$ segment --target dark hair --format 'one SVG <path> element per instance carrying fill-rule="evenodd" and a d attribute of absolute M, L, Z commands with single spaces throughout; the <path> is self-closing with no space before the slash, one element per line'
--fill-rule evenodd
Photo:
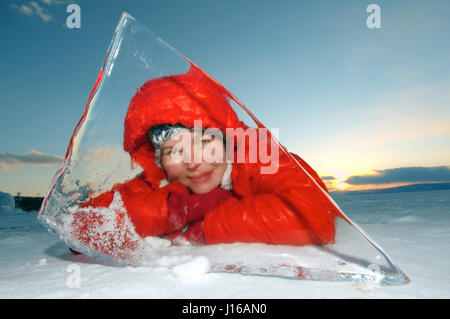
<path fill-rule="evenodd" d="M 174 123 L 165 123 L 163 124 L 157 124 L 151 127 L 148 132 L 148 136 L 152 144 L 154 149 L 156 149 L 160 147 L 171 134 L 172 133 L 174 129 L 181 128 L 188 128 L 180 123 L 172 124 Z"/>

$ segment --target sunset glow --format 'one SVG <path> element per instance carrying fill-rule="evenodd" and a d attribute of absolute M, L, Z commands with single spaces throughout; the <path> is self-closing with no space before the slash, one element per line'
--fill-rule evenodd
<path fill-rule="evenodd" d="M 392 0 L 379 4 L 383 9 L 382 28 L 367 28 L 367 3 L 348 1 L 330 1 L 325 5 L 310 1 L 288 1 L 281 6 L 262 0 L 255 11 L 254 4 L 243 2 L 237 11 L 228 1 L 196 1 L 192 3 L 156 1 L 113 1 L 106 6 L 97 1 L 83 1 L 82 12 L 103 18 L 97 21 L 85 19 L 80 30 L 68 28 L 63 4 L 68 1 L 40 1 L 46 4 L 46 14 L 40 14 L 27 5 L 35 1 L 1 1 L 4 27 L 2 71 L 4 85 L 0 86 L 3 114 L 0 121 L 0 191 L 31 196 L 45 194 L 67 151 L 74 130 L 84 110 L 118 20 L 123 11 L 139 15 L 139 21 L 174 47 L 184 53 L 241 101 L 265 127 L 279 129 L 278 139 L 288 151 L 298 155 L 318 173 L 330 191 L 346 191 L 387 188 L 418 183 L 450 183 L 450 107 L 450 66 L 448 62 L 449 42 L 444 40 L 450 27 L 449 2 L 413 1 L 407 5 Z M 118 81 L 115 88 L 122 92 L 123 102 L 114 99 L 110 101 L 112 109 L 125 113 L 130 98 L 159 62 L 157 51 L 150 53 L 155 57 L 144 62 L 140 54 L 135 54 L 138 84 L 128 88 L 131 79 Z M 252 118 L 242 108 L 236 108 L 236 113 L 247 126 L 254 126 Z M 120 142 L 123 128 L 110 125 L 111 132 L 102 132 Z M 96 161 L 101 160 L 96 155 L 117 158 L 99 151 L 88 155 Z M 183 12 L 174 19 L 174 6 Z M 72 152 L 81 145 L 75 138 Z M 165 72 L 172 72 L 172 65 Z M 242 49 L 230 51 L 234 47 Z"/>

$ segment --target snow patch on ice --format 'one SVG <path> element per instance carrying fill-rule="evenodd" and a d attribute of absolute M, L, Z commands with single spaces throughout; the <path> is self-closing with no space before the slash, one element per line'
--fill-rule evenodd
<path fill-rule="evenodd" d="M 418 216 L 402 216 L 404 217 L 394 218 L 388 222 L 386 223 L 391 224 L 411 224 L 415 223 L 426 222 L 426 219 Z"/>
<path fill-rule="evenodd" d="M 43 258 L 39 260 L 38 265 L 39 266 L 43 266 L 47 265 L 47 259 L 45 258 Z"/>
<path fill-rule="evenodd" d="M 154 262 L 151 267 L 137 267 L 139 268 L 148 269 L 152 269 L 153 274 L 165 274 L 169 273 L 176 278 L 182 281 L 189 282 L 196 281 L 203 277 L 204 274 L 208 273 L 211 267 L 211 264 L 208 258 L 204 256 L 192 256 L 188 255 L 170 256 L 165 256 L 161 257 Z M 140 272 L 136 269 L 132 269 L 133 272 Z"/>
<path fill-rule="evenodd" d="M 182 255 L 178 256 L 164 256 L 158 259 L 155 264 L 156 266 L 171 267 L 188 262 L 192 259 L 192 256 L 185 255 Z"/>
<path fill-rule="evenodd" d="M 208 272 L 210 268 L 210 263 L 207 258 L 203 256 L 199 256 L 187 262 L 173 267 L 172 269 L 172 273 L 175 277 L 180 279 L 184 281 L 195 281 L 199 280 L 202 276 Z"/>
<path fill-rule="evenodd" d="M 149 236 L 144 239 L 146 243 L 151 249 L 159 250 L 169 248 L 171 245 L 171 241 L 167 239 L 159 237 Z"/>

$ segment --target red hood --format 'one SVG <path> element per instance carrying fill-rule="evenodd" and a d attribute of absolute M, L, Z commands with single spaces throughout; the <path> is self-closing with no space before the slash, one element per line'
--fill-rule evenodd
<path fill-rule="evenodd" d="M 219 128 L 225 133 L 226 128 L 246 127 L 238 118 L 235 112 L 228 102 L 231 98 L 229 93 L 225 88 L 202 72 L 198 67 L 192 65 L 186 74 L 169 76 L 150 80 L 142 86 L 131 100 L 125 120 L 124 129 L 124 150 L 129 153 L 133 162 L 138 164 L 144 169 L 144 178 L 151 184 L 152 188 L 158 188 L 161 180 L 165 178 L 163 170 L 154 163 L 154 151 L 148 136 L 148 131 L 154 124 L 179 123 L 192 128 L 195 120 L 202 120 L 202 127 Z"/>
<path fill-rule="evenodd" d="M 335 229 L 334 217 L 340 214 L 333 204 L 318 187 L 315 187 L 309 175 L 327 192 L 326 187 L 314 170 L 297 155 L 287 153 L 281 147 L 278 162 L 278 170 L 272 174 L 262 174 L 260 170 L 264 163 L 260 161 L 256 163 L 249 161 L 248 155 L 263 143 L 272 144 L 270 136 L 258 135 L 258 145 L 247 146 L 252 143 L 245 143 L 245 135 L 239 138 L 233 151 L 246 150 L 244 163 L 234 161 L 231 175 L 233 187 L 233 196 L 209 212 L 204 219 L 203 228 L 205 242 L 209 244 L 239 242 L 259 242 L 290 245 L 326 244 L 334 241 Z M 144 84 L 130 102 L 124 125 L 124 149 L 130 154 L 132 161 L 144 169 L 143 176 L 121 184 L 117 184 L 115 190 L 103 194 L 85 203 L 83 207 L 108 207 L 115 196 L 115 192 L 119 191 L 127 212 L 140 236 L 158 236 L 174 231 L 168 220 L 167 196 L 172 190 L 190 192 L 183 184 L 172 182 L 163 191 L 159 189 L 160 181 L 166 178 L 164 171 L 155 164 L 152 146 L 148 136 L 148 131 L 154 124 L 173 123 L 181 123 L 186 126 L 193 126 L 195 120 L 202 120 L 202 126 L 220 129 L 226 133 L 226 128 L 247 128 L 239 119 L 229 103 L 233 98 L 229 92 L 199 69 L 192 65 L 187 73 L 151 80 Z M 106 249 L 106 254 L 111 249 L 118 252 L 129 249 L 119 244 L 103 231 L 95 233 L 97 213 L 94 209 L 90 213 L 93 217 L 87 217 L 84 210 L 74 220 L 82 222 L 74 227 L 81 241 L 99 250 Z M 295 158 L 308 173 L 299 168 L 291 156 Z M 123 215 L 117 217 L 117 225 L 122 225 Z M 125 240 L 125 246 L 130 242 Z"/>

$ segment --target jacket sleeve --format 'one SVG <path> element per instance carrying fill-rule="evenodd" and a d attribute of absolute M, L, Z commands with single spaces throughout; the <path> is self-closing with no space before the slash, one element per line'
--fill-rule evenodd
<path fill-rule="evenodd" d="M 260 165 L 254 164 L 234 164 L 233 169 L 233 190 L 237 196 L 228 200 L 205 217 L 203 229 L 206 244 L 233 242 L 262 242 L 270 244 L 304 245 L 309 244 L 325 244 L 334 242 L 336 209 L 323 192 L 292 159 L 287 153 L 280 153 L 278 171 L 273 174 L 260 174 Z M 300 158 L 293 154 L 296 159 L 302 166 L 318 183 L 324 191 L 328 192 L 326 187 L 315 171 Z"/>
<path fill-rule="evenodd" d="M 136 248 L 140 239 L 149 236 L 157 236 L 175 231 L 174 227 L 168 220 L 167 198 L 170 190 L 184 191 L 176 182 L 170 186 L 156 190 L 151 189 L 150 185 L 141 177 L 137 177 L 127 183 L 115 185 L 112 190 L 92 198 L 74 211 L 72 215 L 71 234 L 82 245 L 89 247 L 101 253 L 109 255 L 115 258 L 123 258 Z"/>

